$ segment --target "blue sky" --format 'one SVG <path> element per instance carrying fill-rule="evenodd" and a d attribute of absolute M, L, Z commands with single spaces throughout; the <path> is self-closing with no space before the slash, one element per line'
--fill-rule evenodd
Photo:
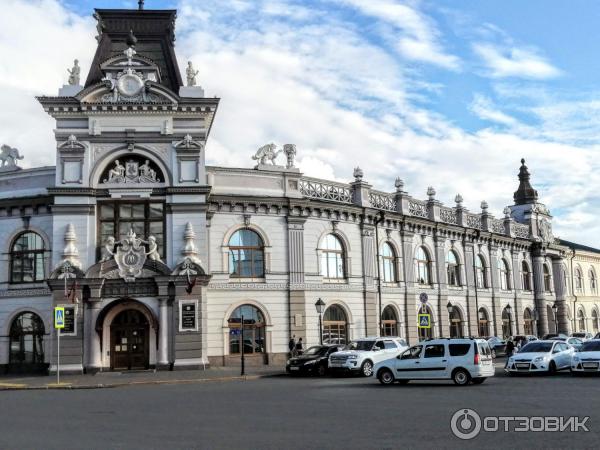
<path fill-rule="evenodd" d="M 580 0 L 429 0 L 146 0 L 146 9 L 178 8 L 176 50 L 182 67 L 191 59 L 200 72 L 199 81 L 208 94 L 223 98 L 207 149 L 208 163 L 249 167 L 253 150 L 268 142 L 297 144 L 301 169 L 308 175 L 348 181 L 356 164 L 365 170 L 365 179 L 381 190 L 392 191 L 395 177 L 403 178 L 408 192 L 421 199 L 429 185 L 436 187 L 440 201 L 452 206 L 455 193 L 462 193 L 468 208 L 478 212 L 480 202 L 486 199 L 498 217 L 504 206 L 511 203 L 520 159 L 525 157 L 533 175 L 533 183 L 555 216 L 555 235 L 596 246 L 600 227 L 597 221 L 600 198 L 595 189 L 600 181 L 598 157 L 600 129 L 600 50 L 600 3 Z M 52 143 L 52 123 L 33 99 L 33 95 L 52 94 L 67 78 L 66 69 L 77 56 L 86 74 L 95 49 L 93 8 L 137 8 L 137 0 L 2 0 L 8 3 L 0 20 L 0 93 L 15 109 L 0 113 L 0 139 L 24 150 L 29 165 L 54 164 L 53 151 L 41 151 Z"/>

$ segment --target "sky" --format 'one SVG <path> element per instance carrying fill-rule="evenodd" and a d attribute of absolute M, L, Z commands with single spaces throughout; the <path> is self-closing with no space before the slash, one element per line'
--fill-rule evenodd
<path fill-rule="evenodd" d="M 599 248 L 600 168 L 600 57 L 600 3 L 581 0 L 239 0 L 146 0 L 146 9 L 178 9 L 176 50 L 181 70 L 190 59 L 199 71 L 198 82 L 208 95 L 222 98 L 206 151 L 208 164 L 252 168 L 251 155 L 264 143 L 297 144 L 299 167 L 305 175 L 352 182 L 353 167 L 361 166 L 365 180 L 379 190 L 394 192 L 394 180 L 400 176 L 412 197 L 425 199 L 428 186 L 436 188 L 438 200 L 452 207 L 459 192 L 468 210 L 479 213 L 481 200 L 486 200 L 496 218 L 513 199 L 521 157 L 525 158 L 541 200 L 553 212 L 554 235 Z M 19 148 L 24 155 L 23 167 L 55 164 L 53 124 L 33 96 L 54 95 L 66 81 L 74 58 L 79 58 L 84 80 L 96 48 L 93 8 L 137 8 L 137 0 L 1 0 L 0 29 L 0 142 Z"/>

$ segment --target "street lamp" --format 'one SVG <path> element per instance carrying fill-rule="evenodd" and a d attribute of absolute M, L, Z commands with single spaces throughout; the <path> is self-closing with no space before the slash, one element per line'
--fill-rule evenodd
<path fill-rule="evenodd" d="M 506 309 L 509 319 L 509 327 L 508 334 L 509 336 L 512 335 L 512 308 L 510 304 L 507 304 Z"/>
<path fill-rule="evenodd" d="M 556 301 L 552 306 L 551 308 L 553 312 L 554 321 L 555 329 L 555 333 L 558 334 L 557 314 L 558 307 L 556 303 Z"/>
<path fill-rule="evenodd" d="M 322 316 L 326 304 L 325 303 L 321 298 L 318 298 L 317 302 L 315 303 L 315 307 L 319 316 L 319 328 L 320 344 L 323 345 L 322 321 Z"/>
<path fill-rule="evenodd" d="M 451 302 L 448 302 L 446 306 L 448 311 L 449 317 L 450 337 L 453 337 L 453 330 L 452 313 L 454 308 Z"/>

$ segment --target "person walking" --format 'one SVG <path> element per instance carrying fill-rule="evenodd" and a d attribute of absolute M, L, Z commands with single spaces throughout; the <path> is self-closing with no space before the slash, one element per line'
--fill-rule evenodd
<path fill-rule="evenodd" d="M 514 343 L 511 339 L 509 339 L 506 344 L 506 358 L 505 368 L 509 367 L 508 366 L 508 362 L 509 358 L 513 355 L 514 351 L 515 348 Z"/>
<path fill-rule="evenodd" d="M 296 356 L 295 355 L 296 344 L 295 339 L 295 335 L 293 335 L 290 339 L 288 345 L 290 357 Z"/>
<path fill-rule="evenodd" d="M 297 355 L 301 355 L 303 352 L 303 345 L 302 338 L 301 336 L 296 344 L 295 350 L 296 348 L 296 353 Z"/>

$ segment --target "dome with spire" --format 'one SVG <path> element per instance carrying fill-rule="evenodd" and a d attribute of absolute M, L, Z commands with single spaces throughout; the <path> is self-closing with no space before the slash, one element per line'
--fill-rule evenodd
<path fill-rule="evenodd" d="M 521 165 L 518 177 L 520 182 L 517 190 L 514 194 L 514 200 L 516 205 L 522 205 L 527 204 L 536 203 L 538 199 L 538 192 L 531 186 L 530 181 L 531 176 L 525 163 L 525 159 L 521 159 Z"/>

